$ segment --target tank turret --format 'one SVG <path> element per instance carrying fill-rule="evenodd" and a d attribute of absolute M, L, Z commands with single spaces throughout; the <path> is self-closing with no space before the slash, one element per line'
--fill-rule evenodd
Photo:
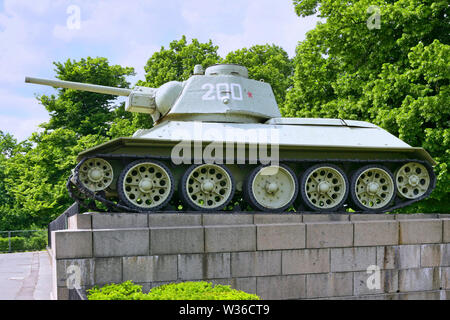
<path fill-rule="evenodd" d="M 27 77 L 25 82 L 52 86 L 128 97 L 126 110 L 132 112 L 148 113 L 152 115 L 153 120 L 156 121 L 163 117 L 167 119 L 185 120 L 254 123 L 281 116 L 270 85 L 260 81 L 248 79 L 248 70 L 243 66 L 231 64 L 220 64 L 209 67 L 203 72 L 200 65 L 196 66 L 193 76 L 184 82 L 174 81 L 167 82 L 158 88 L 153 88 L 138 86 L 132 89 L 118 88 L 59 80 L 51 80 Z"/>
<path fill-rule="evenodd" d="M 347 212 L 378 213 L 394 210 L 428 197 L 435 186 L 436 178 L 433 168 L 435 162 L 423 148 L 413 147 L 379 127 L 368 122 L 342 119 L 282 118 L 270 85 L 261 81 L 249 79 L 247 68 L 232 64 L 217 64 L 204 69 L 199 65 L 195 66 L 193 75 L 185 81 L 169 81 L 158 88 L 138 87 L 127 89 L 64 81 L 26 78 L 26 82 L 128 97 L 126 111 L 151 114 L 155 125 L 150 129 L 140 129 L 131 137 L 117 138 L 84 151 L 77 156 L 78 163 L 67 183 L 69 194 L 80 204 L 91 209 L 99 210 L 95 203 L 102 202 L 110 211 L 145 212 L 184 210 L 207 211 L 254 210 L 268 212 Z"/>

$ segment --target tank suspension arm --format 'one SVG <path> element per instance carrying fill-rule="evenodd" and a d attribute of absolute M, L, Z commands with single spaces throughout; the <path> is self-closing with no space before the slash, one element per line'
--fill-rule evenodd
<path fill-rule="evenodd" d="M 68 81 L 56 80 L 42 79 L 40 78 L 26 77 L 25 80 L 26 83 L 31 83 L 51 86 L 55 87 L 72 89 L 92 92 L 106 94 L 121 96 L 129 96 L 132 90 L 124 88 L 118 88 L 91 84 L 74 82 Z"/>

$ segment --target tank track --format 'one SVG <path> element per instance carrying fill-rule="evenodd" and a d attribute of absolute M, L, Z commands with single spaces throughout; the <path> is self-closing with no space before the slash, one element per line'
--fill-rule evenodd
<path fill-rule="evenodd" d="M 99 212 L 110 212 L 114 211 L 119 212 L 148 213 L 150 211 L 143 211 L 132 208 L 126 205 L 119 200 L 117 203 L 107 199 L 104 191 L 94 192 L 86 188 L 81 182 L 79 178 L 79 172 L 80 168 L 85 161 L 94 158 L 121 160 L 125 162 L 143 159 L 148 159 L 170 161 L 170 157 L 166 156 L 136 155 L 124 154 L 97 154 L 92 156 L 83 158 L 74 169 L 72 174 L 69 178 L 66 185 L 70 197 L 76 201 L 81 206 L 87 209 Z M 327 163 L 356 164 L 357 163 L 362 165 L 369 164 L 386 164 L 416 162 L 425 166 L 430 174 L 430 186 L 426 192 L 421 196 L 415 199 L 406 200 L 399 197 L 395 197 L 394 204 L 382 210 L 376 212 L 370 211 L 353 211 L 356 213 L 382 213 L 395 210 L 410 205 L 423 199 L 429 196 L 436 185 L 436 177 L 430 164 L 426 161 L 415 159 L 376 160 L 349 159 L 345 160 L 341 159 L 280 159 L 279 163 L 308 163 L 312 164 Z M 308 210 L 306 206 L 299 205 L 296 212 L 289 212 L 289 214 L 319 214 L 324 212 Z M 166 208 L 162 211 L 157 211 L 153 213 L 179 214 L 186 211 L 177 211 Z M 245 214 L 255 213 L 255 211 L 242 211 L 239 207 L 231 211 Z M 95 200 L 106 206 L 107 210 L 101 209 L 96 205 Z M 204 211 L 189 211 L 189 213 L 208 213 Z M 270 212 L 257 211 L 258 214 L 270 214 Z M 218 211 L 218 213 L 230 214 L 230 211 Z M 346 211 L 333 211 L 333 213 L 349 213 Z"/>

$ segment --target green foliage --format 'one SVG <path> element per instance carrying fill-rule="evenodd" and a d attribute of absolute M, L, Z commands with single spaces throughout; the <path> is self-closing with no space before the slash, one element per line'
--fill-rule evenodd
<path fill-rule="evenodd" d="M 25 250 L 28 251 L 38 251 L 43 250 L 47 247 L 48 243 L 47 234 L 47 230 L 42 230 L 44 231 L 40 232 L 36 235 L 26 238 L 25 239 Z"/>
<path fill-rule="evenodd" d="M 227 285 L 216 285 L 214 286 L 210 283 L 204 281 L 194 282 L 185 282 L 168 284 L 153 288 L 146 294 L 142 292 L 142 286 L 134 284 L 130 280 L 120 284 L 112 284 L 106 285 L 101 288 L 96 286 L 88 291 L 88 299 L 91 300 L 260 300 L 258 296 L 241 291 L 232 289 Z"/>
<path fill-rule="evenodd" d="M 66 188 L 66 181 L 75 165 L 77 154 L 85 149 L 106 141 L 106 137 L 90 135 L 79 138 L 73 130 L 60 128 L 51 132 L 35 133 L 30 139 L 36 146 L 24 154 L 17 154 L 7 162 L 5 181 L 8 186 L 8 190 L 14 197 L 11 212 L 16 212 L 27 217 L 27 223 L 34 223 L 39 226 L 44 226 L 57 217 L 73 202 L 68 195 Z M 28 225 L 15 225 L 16 229 L 26 228 Z"/>
<path fill-rule="evenodd" d="M 207 43 L 200 43 L 197 39 L 193 39 L 189 45 L 184 34 L 180 40 L 170 42 L 168 50 L 162 46 L 160 51 L 154 53 L 147 62 L 145 67 L 146 77 L 145 83 L 137 84 L 156 88 L 169 81 L 182 81 L 186 80 L 192 75 L 195 65 L 200 64 L 205 68 L 209 66 L 217 63 L 222 60 L 217 53 L 218 47 L 213 45 L 211 40 Z"/>
<path fill-rule="evenodd" d="M 91 134 L 106 135 L 109 126 L 109 122 L 113 121 L 116 115 L 111 104 L 117 97 L 112 95 L 102 94 L 70 89 L 59 89 L 58 97 L 53 96 L 40 96 L 40 101 L 48 111 L 51 117 L 50 121 L 42 126 L 48 130 L 62 128 L 69 129 L 81 136 Z M 95 84 L 123 88 L 128 88 L 130 84 L 126 80 L 126 76 L 135 75 L 133 68 L 123 67 L 116 65 L 111 66 L 106 58 L 89 58 L 76 61 L 68 59 L 65 63 L 55 62 L 57 77 L 62 80 Z"/>
<path fill-rule="evenodd" d="M 8 252 L 9 250 L 9 244 L 11 244 L 11 251 L 23 251 L 25 248 L 25 238 L 21 237 L 13 237 L 9 238 L 0 238 L 0 252 Z"/>
<path fill-rule="evenodd" d="M 132 281 L 126 281 L 120 284 L 109 284 L 102 287 L 95 286 L 88 290 L 88 300 L 142 300 L 143 294 L 142 290 L 142 286 L 134 284 Z"/>
<path fill-rule="evenodd" d="M 110 140 L 108 134 L 113 121 L 121 122 L 131 119 L 131 114 L 124 111 L 124 102 L 115 107 L 111 106 L 116 96 L 66 89 L 60 89 L 57 96 L 42 96 L 38 98 L 50 113 L 50 121 L 41 125 L 45 130 L 34 134 L 26 141 L 19 144 L 9 135 L 0 134 L 0 230 L 28 229 L 32 224 L 42 228 L 58 216 L 73 202 L 66 189 L 66 182 L 76 164 L 76 157 L 81 151 Z M 77 61 L 68 60 L 64 63 L 54 63 L 56 67 L 56 77 L 63 80 L 91 83 L 117 87 L 130 87 L 125 76 L 134 75 L 133 69 L 109 64 L 106 58 L 88 58 Z"/>
<path fill-rule="evenodd" d="M 293 88 L 287 93 L 286 101 L 280 110 L 284 116 L 297 117 L 321 117 L 355 119 L 369 121 L 382 127 L 411 145 L 425 148 L 438 163 L 435 169 L 437 176 L 437 186 L 430 198 L 402 210 L 408 212 L 448 212 L 450 205 L 450 123 L 449 90 L 450 68 L 450 27 L 447 1 L 432 1 L 402 0 L 393 2 L 380 0 L 374 1 L 365 0 L 351 3 L 344 1 L 293 0 L 298 15 L 307 16 L 316 12 L 326 20 L 307 34 L 307 39 L 298 45 L 294 62 Z M 380 28 L 368 28 L 367 21 L 372 15 L 366 11 L 372 4 L 380 8 Z"/>
<path fill-rule="evenodd" d="M 10 230 L 18 226 L 21 228 L 26 224 L 27 218 L 18 211 L 14 209 L 15 202 L 15 196 L 10 187 L 10 185 L 7 181 L 11 165 L 16 157 L 19 157 L 31 149 L 31 144 L 28 142 L 24 142 L 18 143 L 11 135 L 0 132 L 0 230 Z"/>
<path fill-rule="evenodd" d="M 9 252 L 9 246 L 11 243 L 11 252 L 32 251 L 39 251 L 45 249 L 47 245 L 47 230 L 43 230 L 36 232 L 23 232 L 24 236 L 13 236 L 9 238 L 7 233 L 0 233 L 0 252 Z"/>

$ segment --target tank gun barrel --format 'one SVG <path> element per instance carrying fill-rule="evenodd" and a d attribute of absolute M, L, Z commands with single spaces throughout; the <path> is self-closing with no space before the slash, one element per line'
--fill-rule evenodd
<path fill-rule="evenodd" d="M 26 83 L 31 83 L 51 86 L 54 87 L 64 88 L 71 89 L 80 90 L 98 93 L 114 95 L 121 96 L 128 96 L 131 94 L 132 90 L 124 88 L 118 88 L 91 84 L 74 82 L 70 81 L 56 80 L 44 79 L 40 78 L 26 77 L 25 80 Z"/>

